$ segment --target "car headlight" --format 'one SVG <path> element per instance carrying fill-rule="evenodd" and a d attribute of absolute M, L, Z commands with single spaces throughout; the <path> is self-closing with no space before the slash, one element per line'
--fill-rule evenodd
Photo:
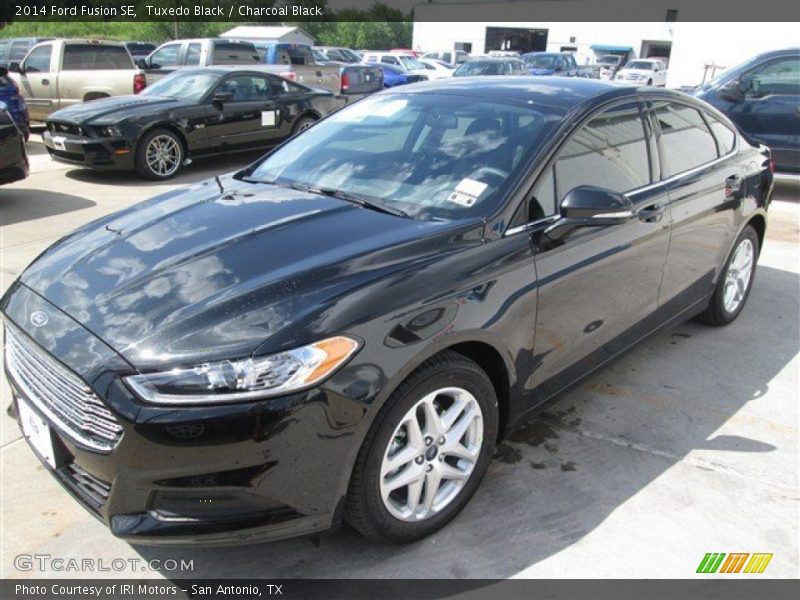
<path fill-rule="evenodd" d="M 108 137 L 122 137 L 123 135 L 122 131 L 119 127 L 115 126 L 103 126 L 101 130 L 102 135 Z"/>
<path fill-rule="evenodd" d="M 178 368 L 167 371 L 135 375 L 124 378 L 125 383 L 144 401 L 156 404 L 183 405 L 225 403 L 281 395 L 301 390 L 317 384 L 346 362 L 359 349 L 359 343 L 347 337 L 336 336 L 299 348 L 282 352 L 266 357 L 220 361 L 187 368 Z"/>

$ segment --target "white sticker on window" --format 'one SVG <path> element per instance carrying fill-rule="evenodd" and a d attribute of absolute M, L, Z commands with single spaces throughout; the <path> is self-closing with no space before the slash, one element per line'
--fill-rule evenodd
<path fill-rule="evenodd" d="M 474 205 L 488 186 L 486 183 L 468 178 L 464 178 L 458 184 L 455 189 L 448 197 L 449 201 L 466 207 L 470 207 Z"/>
<path fill-rule="evenodd" d="M 273 110 L 266 111 L 261 111 L 261 125 L 264 127 L 275 127 L 277 120 L 277 111 Z"/>

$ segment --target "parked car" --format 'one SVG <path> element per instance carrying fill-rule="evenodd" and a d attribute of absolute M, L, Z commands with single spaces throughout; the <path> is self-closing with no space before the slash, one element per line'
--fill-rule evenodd
<path fill-rule="evenodd" d="M 157 180 L 172 178 L 188 161 L 205 156 L 270 147 L 309 127 L 317 120 L 344 104 L 327 90 L 315 90 L 264 71 L 233 66 L 185 69 L 163 78 L 139 95 L 104 100 L 57 111 L 47 121 L 47 130 L 42 134 L 45 146 L 53 159 L 71 164 L 101 169 L 135 170 L 144 177 Z"/>
<path fill-rule="evenodd" d="M 348 48 L 324 46 L 314 46 L 313 49 L 321 53 L 322 56 L 327 60 L 350 64 L 361 62 L 361 57 L 354 51 Z"/>
<path fill-rule="evenodd" d="M 450 77 L 454 74 L 454 69 L 445 63 L 435 60 L 420 58 L 419 61 L 426 69 L 429 80 L 433 80 Z"/>
<path fill-rule="evenodd" d="M 525 64 L 522 60 L 513 58 L 486 57 L 484 58 L 474 58 L 464 63 L 453 72 L 453 77 L 494 76 L 518 76 L 527 75 L 528 71 Z"/>
<path fill-rule="evenodd" d="M 418 52 L 412 49 L 408 48 L 392 48 L 389 52 L 396 54 L 409 56 L 417 58 L 420 54 Z"/>
<path fill-rule="evenodd" d="M 346 96 L 359 96 L 380 90 L 383 86 L 383 71 L 377 67 L 360 64 L 346 64 L 333 61 L 322 62 L 315 57 L 312 47 L 300 44 L 261 42 L 255 41 L 255 45 L 263 63 L 270 65 L 270 70 L 292 81 L 315 87 L 321 87 Z"/>
<path fill-rule="evenodd" d="M 136 65 L 145 70 L 148 84 L 152 84 L 162 77 L 173 72 L 178 69 L 200 67 L 234 65 L 257 65 L 263 63 L 253 42 L 212 38 L 199 38 L 170 41 L 161 45 L 144 59 L 139 59 Z"/>
<path fill-rule="evenodd" d="M 420 82 L 429 80 L 428 79 L 427 75 L 416 74 L 412 74 L 395 66 L 386 64 L 381 64 L 379 68 L 383 71 L 384 77 L 384 87 L 387 88 L 414 83 Z"/>
<path fill-rule="evenodd" d="M 507 57 L 520 58 L 520 53 L 516 51 L 502 50 L 492 50 L 487 53 L 487 56 L 494 57 Z"/>
<path fill-rule="evenodd" d="M 568 52 L 530 52 L 522 55 L 522 59 L 528 67 L 530 74 L 538 76 L 550 76 L 555 75 L 563 77 L 576 77 L 599 78 L 599 67 L 591 65 L 587 66 L 579 66 L 576 61 L 574 55 Z"/>
<path fill-rule="evenodd" d="M 410 74 L 419 75 L 428 75 L 424 66 L 416 57 L 404 54 L 389 52 L 366 52 L 361 60 L 365 63 L 370 64 L 376 63 L 382 65 L 389 65 L 406 72 Z"/>
<path fill-rule="evenodd" d="M 667 70 L 662 62 L 657 59 L 639 59 L 629 62 L 615 74 L 615 80 L 638 85 L 665 87 L 667 78 Z"/>
<path fill-rule="evenodd" d="M 776 168 L 781 171 L 800 172 L 800 47 L 765 53 L 757 56 L 736 67 L 723 72 L 720 76 L 701 86 L 693 92 L 695 96 L 711 104 L 724 113 L 752 140 L 770 147 Z"/>
<path fill-rule="evenodd" d="M 596 65 L 599 69 L 599 78 L 605 80 L 613 80 L 616 73 L 626 60 L 623 56 L 617 55 L 603 55 L 598 57 Z"/>
<path fill-rule="evenodd" d="M 29 164 L 25 148 L 25 143 L 28 133 L 19 124 L 10 108 L 4 100 L 0 97 L 0 185 L 22 180 L 28 176 L 29 170 Z"/>
<path fill-rule="evenodd" d="M 134 41 L 123 42 L 133 59 L 136 60 L 145 58 L 157 48 L 156 44 L 150 42 Z"/>
<path fill-rule="evenodd" d="M 234 175 L 219 176 L 101 218 L 56 242 L 25 270 L 0 301 L 5 327 L 5 366 L 13 391 L 11 412 L 46 469 L 116 534 L 134 544 L 236 543 L 283 538 L 322 531 L 344 519 L 369 538 L 391 543 L 415 541 L 443 527 L 467 504 L 488 468 L 497 441 L 546 401 L 656 331 L 695 316 L 714 326 L 732 323 L 746 305 L 764 235 L 772 183 L 768 149 L 751 145 L 725 116 L 707 104 L 675 91 L 614 86 L 604 81 L 509 77 L 498 95 L 496 80 L 456 78 L 386 91 L 349 105 Z"/>
<path fill-rule="evenodd" d="M 3 111 L 7 112 L 21 130 L 25 140 L 28 140 L 30 129 L 30 122 L 26 104 L 20 93 L 16 84 L 11 78 L 6 67 L 0 65 L 0 102 L 4 103 Z"/>
<path fill-rule="evenodd" d="M 9 70 L 27 105 L 31 120 L 44 121 L 53 111 L 79 103 L 115 96 L 138 93 L 146 87 L 146 80 L 142 71 L 136 68 L 126 48 L 121 43 L 92 40 L 58 39 L 37 44 L 32 48 L 21 63 L 13 62 L 9 65 Z"/>
<path fill-rule="evenodd" d="M 467 52 L 459 50 L 453 50 L 449 51 L 438 51 L 426 52 L 420 57 L 424 59 L 438 60 L 447 64 L 454 68 L 469 60 L 470 56 Z"/>
<path fill-rule="evenodd" d="M 14 38 L 0 39 L 0 66 L 7 67 L 13 62 L 21 62 L 31 48 L 40 42 L 49 40 L 53 38 L 26 37 L 28 38 Z"/>

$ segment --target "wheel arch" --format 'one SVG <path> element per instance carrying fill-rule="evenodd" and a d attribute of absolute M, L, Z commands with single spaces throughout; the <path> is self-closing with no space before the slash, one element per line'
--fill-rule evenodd
<path fill-rule="evenodd" d="M 138 151 L 140 142 L 144 136 L 156 129 L 164 129 L 169 131 L 177 136 L 180 142 L 184 152 L 184 160 L 189 154 L 188 142 L 185 134 L 180 127 L 169 121 L 160 121 L 148 125 L 139 132 L 136 142 L 137 147 L 136 150 Z"/>
<path fill-rule="evenodd" d="M 100 99 L 109 98 L 110 94 L 100 91 L 91 91 L 84 94 L 82 102 L 88 102 Z"/>
<path fill-rule="evenodd" d="M 758 236 L 759 248 L 759 253 L 763 247 L 766 231 L 766 227 L 767 225 L 765 216 L 760 213 L 756 213 L 749 218 L 745 223 L 744 227 L 751 225 L 755 229 Z"/>

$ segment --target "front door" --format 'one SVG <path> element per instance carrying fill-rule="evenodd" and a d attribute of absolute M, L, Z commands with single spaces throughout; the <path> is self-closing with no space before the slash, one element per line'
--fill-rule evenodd
<path fill-rule="evenodd" d="M 587 227 L 576 230 L 555 247 L 548 245 L 541 231 L 533 231 L 533 241 L 537 248 L 535 259 L 539 289 L 535 344 L 535 370 L 529 387 L 537 387 L 537 400 L 542 400 L 557 392 L 589 369 L 599 365 L 641 337 L 646 328 L 640 325 L 658 309 L 658 293 L 669 246 L 670 224 L 667 193 L 657 183 L 651 131 L 647 128 L 642 105 L 629 103 L 604 110 L 579 129 L 558 152 L 554 161 L 539 180 L 534 190 L 539 218 L 551 215 L 569 191 L 585 184 L 626 193 L 634 205 L 634 216 L 623 224 L 601 227 Z"/>
<path fill-rule="evenodd" d="M 52 63 L 53 44 L 42 44 L 33 49 L 27 56 L 22 64 L 22 72 L 20 76 L 20 86 L 27 104 L 30 118 L 34 120 L 45 120 L 54 109 L 56 80 L 57 74 Z"/>

